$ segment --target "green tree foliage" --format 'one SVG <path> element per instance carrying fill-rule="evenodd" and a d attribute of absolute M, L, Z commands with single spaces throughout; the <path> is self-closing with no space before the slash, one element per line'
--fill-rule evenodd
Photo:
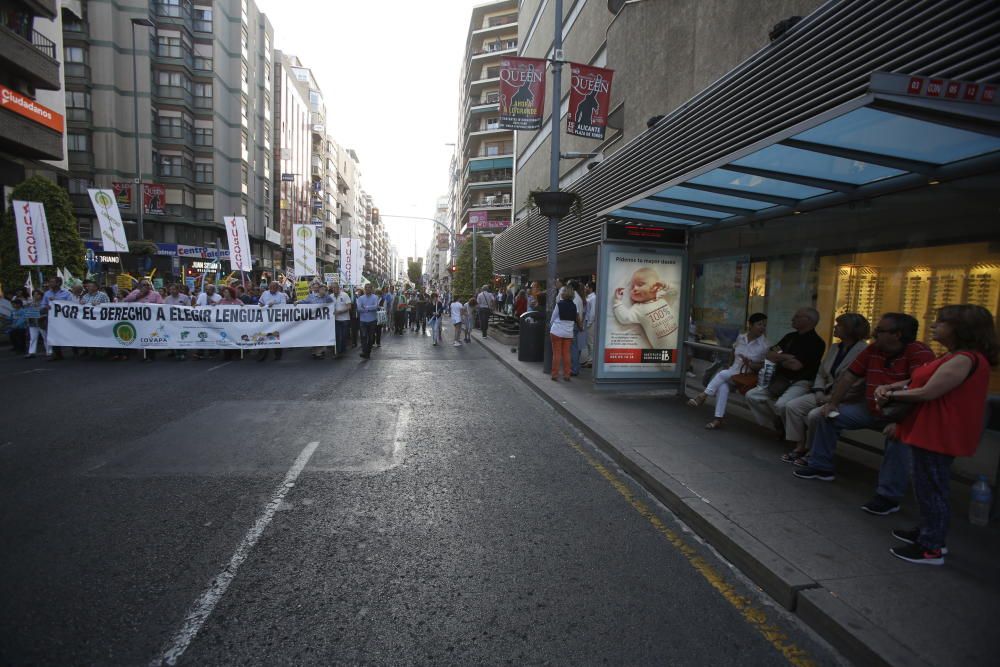
<path fill-rule="evenodd" d="M 40 202 L 44 205 L 53 253 L 54 266 L 40 267 L 46 279 L 54 275 L 56 267 L 68 269 L 74 276 L 82 278 L 85 274 L 84 246 L 80 238 L 76 219 L 68 193 L 50 180 L 39 175 L 26 180 L 14 188 L 11 199 L 16 200 Z M 27 278 L 28 267 L 21 267 L 13 209 L 7 208 L 0 222 L 0 276 L 5 292 L 12 292 L 14 288 L 22 286 Z M 37 283 L 37 276 L 33 271 L 33 281 Z"/>
<path fill-rule="evenodd" d="M 409 281 L 419 289 L 422 283 L 422 262 L 409 261 L 408 264 L 407 274 Z"/>
<path fill-rule="evenodd" d="M 453 294 L 464 300 L 471 298 L 482 285 L 490 282 L 493 275 L 492 246 L 492 239 L 477 233 L 476 244 L 476 257 L 477 255 L 475 282 L 473 282 L 473 245 L 471 237 L 460 246 L 456 263 L 457 270 L 453 276 Z"/>

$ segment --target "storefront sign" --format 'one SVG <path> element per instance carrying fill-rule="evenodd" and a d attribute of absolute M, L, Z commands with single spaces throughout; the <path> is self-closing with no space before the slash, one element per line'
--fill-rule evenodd
<path fill-rule="evenodd" d="M 166 189 L 164 185 L 158 184 L 143 184 L 145 213 L 156 215 L 165 215 L 165 207 Z"/>
<path fill-rule="evenodd" d="M 87 189 L 94 209 L 98 217 L 104 249 L 109 252 L 130 252 L 126 238 L 124 227 L 116 201 L 114 191 L 110 189 Z"/>
<path fill-rule="evenodd" d="M 360 285 L 362 281 L 362 273 L 364 261 L 360 245 L 360 239 L 346 238 L 341 238 L 340 281 L 342 285 Z"/>
<path fill-rule="evenodd" d="M 0 108 L 4 109 L 22 116 L 36 123 L 60 133 L 64 132 L 64 117 L 57 112 L 5 86 L 0 85 Z"/>
<path fill-rule="evenodd" d="M 52 253 L 48 227 L 43 204 L 38 202 L 15 201 L 12 202 L 15 215 L 20 254 L 20 264 L 28 266 L 47 266 L 52 265 Z"/>
<path fill-rule="evenodd" d="M 296 276 L 312 276 L 317 275 L 316 238 L 316 230 L 314 226 L 309 224 L 294 224 L 293 229 L 293 252 Z"/>
<path fill-rule="evenodd" d="M 596 380 L 678 380 L 681 374 L 680 357 L 682 334 L 681 324 L 687 309 L 683 298 L 687 293 L 684 249 L 675 248 L 651 248 L 604 243 L 602 247 L 599 284 L 607 286 L 599 304 L 598 362 L 595 374 Z"/>
<path fill-rule="evenodd" d="M 113 182 L 112 185 L 116 201 L 120 210 L 129 210 L 131 206 L 131 202 L 134 185 L 128 182 Z"/>
<path fill-rule="evenodd" d="M 614 71 L 606 69 L 590 67 L 573 63 L 571 67 L 570 95 L 567 119 L 567 133 L 594 139 L 604 140 L 610 103 L 610 90 Z"/>
<path fill-rule="evenodd" d="M 499 98 L 500 128 L 515 130 L 536 130 L 541 128 L 545 94 L 545 60 L 513 57 L 505 57 L 500 60 L 499 70 L 500 85 Z"/>
<path fill-rule="evenodd" d="M 221 265 L 215 261 L 192 261 L 189 267 L 199 272 L 215 272 L 221 269 Z"/>
<path fill-rule="evenodd" d="M 119 256 L 115 255 L 97 255 L 96 257 L 98 262 L 102 264 L 120 264 L 121 260 Z"/>
<path fill-rule="evenodd" d="M 871 89 L 876 92 L 913 96 L 934 99 L 985 104 L 998 104 L 997 85 L 977 82 L 918 76 L 910 76 L 885 72 L 874 72 L 871 76 Z"/>
<path fill-rule="evenodd" d="M 332 307 L 328 304 L 304 306 L 230 306 L 192 307 L 141 303 L 92 306 L 55 302 L 50 312 L 48 336 L 53 345 L 129 349 L 255 349 L 330 346 L 335 344 Z"/>
<path fill-rule="evenodd" d="M 231 269 L 235 271 L 252 271 L 250 240 L 248 235 L 246 218 L 238 216 L 226 216 L 224 220 L 229 244 Z"/>
<path fill-rule="evenodd" d="M 203 259 L 229 259 L 229 249 L 216 249 L 197 246 L 177 245 L 176 254 L 181 257 L 191 257 Z"/>

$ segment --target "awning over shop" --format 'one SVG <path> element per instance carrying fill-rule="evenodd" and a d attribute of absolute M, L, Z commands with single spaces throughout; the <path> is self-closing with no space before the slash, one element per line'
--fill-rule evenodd
<path fill-rule="evenodd" d="M 471 160 L 469 166 L 470 171 L 486 171 L 496 169 L 510 169 L 513 165 L 513 161 L 511 157 L 499 158 L 480 160 Z"/>
<path fill-rule="evenodd" d="M 933 99 L 918 92 L 930 86 L 930 79 L 875 73 L 870 93 L 833 111 L 772 136 L 744 150 L 676 178 L 662 188 L 601 211 L 598 215 L 621 219 L 689 226 L 714 226 L 722 223 L 735 224 L 790 214 L 851 199 L 934 182 L 951 175 L 960 168 L 1000 167 L 1000 106 L 982 86 L 957 82 L 953 87 L 955 96 L 960 99 L 966 86 L 973 87 L 970 101 Z"/>

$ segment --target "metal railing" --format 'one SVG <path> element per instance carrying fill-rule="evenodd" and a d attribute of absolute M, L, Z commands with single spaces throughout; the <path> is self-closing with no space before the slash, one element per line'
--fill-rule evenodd
<path fill-rule="evenodd" d="M 486 27 L 495 27 L 503 25 L 516 24 L 517 22 L 517 13 L 501 16 L 488 18 Z"/>
<path fill-rule="evenodd" d="M 31 42 L 34 48 L 46 55 L 50 58 L 56 60 L 55 43 L 37 31 L 32 30 L 31 38 Z"/>

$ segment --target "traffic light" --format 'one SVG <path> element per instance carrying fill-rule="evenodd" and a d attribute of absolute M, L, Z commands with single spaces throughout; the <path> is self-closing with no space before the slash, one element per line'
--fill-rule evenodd
<path fill-rule="evenodd" d="M 376 206 L 375 208 L 372 208 L 372 212 L 371 214 L 372 218 L 372 222 L 376 224 L 379 222 L 379 210 Z"/>
<path fill-rule="evenodd" d="M 449 265 L 448 271 L 451 273 L 455 273 L 457 270 L 457 266 L 455 265 L 451 265 L 450 267 Z"/>

